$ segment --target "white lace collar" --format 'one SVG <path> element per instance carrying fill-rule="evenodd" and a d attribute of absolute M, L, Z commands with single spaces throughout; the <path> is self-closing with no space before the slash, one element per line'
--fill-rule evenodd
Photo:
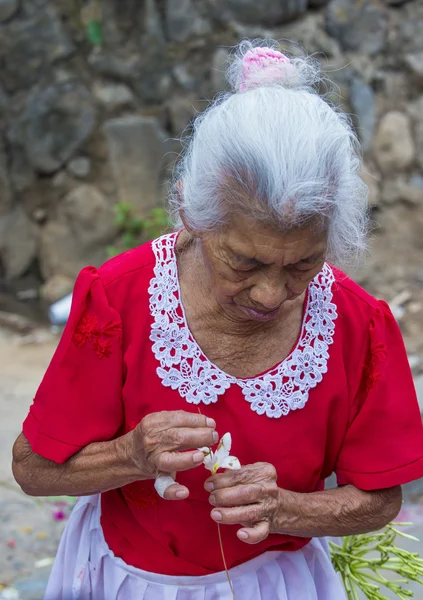
<path fill-rule="evenodd" d="M 251 405 L 251 409 L 260 415 L 265 414 L 269 417 L 278 418 L 294 410 L 304 407 L 308 399 L 309 391 L 319 383 L 327 371 L 327 363 L 329 356 L 329 347 L 332 343 L 337 315 L 336 305 L 332 303 L 332 285 L 335 277 L 328 263 L 309 285 L 308 296 L 301 333 L 296 346 L 288 357 L 271 370 L 255 378 L 240 379 L 227 374 L 211 362 L 204 354 L 192 335 L 187 324 L 181 300 L 175 251 L 176 232 L 159 238 L 151 244 L 156 258 L 154 273 L 149 289 L 151 314 L 153 318 L 150 339 L 153 343 L 152 350 L 160 365 L 156 370 L 164 385 L 178 391 L 187 402 L 195 404 L 212 404 L 232 385 L 238 385 L 242 390 L 244 397 Z"/>

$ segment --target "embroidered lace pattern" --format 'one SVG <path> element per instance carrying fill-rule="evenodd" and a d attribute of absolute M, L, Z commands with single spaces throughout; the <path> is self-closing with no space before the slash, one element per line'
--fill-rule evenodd
<path fill-rule="evenodd" d="M 336 305 L 332 301 L 332 285 L 335 277 L 328 263 L 309 285 L 308 298 L 301 333 L 297 344 L 289 356 L 275 367 L 264 374 L 253 378 L 241 379 L 231 376 L 220 369 L 206 357 L 190 332 L 181 302 L 176 259 L 174 248 L 177 234 L 173 233 L 161 237 L 154 241 L 152 246 L 156 259 L 154 274 L 149 287 L 150 309 L 153 319 L 150 337 L 153 352 L 160 365 L 156 370 L 164 385 L 178 391 L 186 401 L 197 405 L 214 403 L 232 385 L 238 385 L 242 390 L 244 397 L 251 405 L 251 409 L 260 415 L 264 414 L 272 418 L 277 418 L 304 407 L 308 399 L 310 389 L 314 388 L 322 379 L 327 370 L 329 347 L 332 343 L 337 315 Z"/>

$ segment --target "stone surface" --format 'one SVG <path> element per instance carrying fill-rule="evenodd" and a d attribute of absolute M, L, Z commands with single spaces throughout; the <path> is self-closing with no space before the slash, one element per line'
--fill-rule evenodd
<path fill-rule="evenodd" d="M 0 136 L 0 217 L 3 216 L 10 211 L 12 204 L 12 193 L 8 174 L 7 161 L 7 156 L 4 147 L 3 142 Z"/>
<path fill-rule="evenodd" d="M 324 6 L 328 3 L 329 0 L 309 0 L 308 5 L 312 8 L 320 8 Z"/>
<path fill-rule="evenodd" d="M 423 207 L 423 177 L 415 176 L 408 180 L 402 177 L 396 177 L 393 179 L 385 180 L 383 187 L 382 196 L 383 203 L 392 206 L 399 202 L 404 202 L 417 207 L 420 211 Z"/>
<path fill-rule="evenodd" d="M 422 168 L 423 170 L 423 119 L 417 126 L 415 131 L 415 135 L 417 152 L 417 160 L 421 170 Z"/>
<path fill-rule="evenodd" d="M 0 0 L 0 23 L 1 23 L 11 18 L 17 11 L 19 7 L 19 0 Z"/>
<path fill-rule="evenodd" d="M 283 50 L 289 54 L 295 56 L 303 56 L 305 48 L 307 54 L 311 54 L 315 53 L 324 66 L 326 58 L 343 60 L 339 42 L 334 38 L 329 36 L 325 29 L 325 23 L 323 11 L 317 12 L 310 12 L 303 17 L 280 27 L 275 32 L 277 38 L 283 38 L 282 45 Z M 332 60 L 330 63 L 330 79 L 343 74 L 339 69 L 333 69 Z M 346 66 L 345 61 L 341 63 L 344 70 Z M 350 76 L 350 70 L 348 72 Z"/>
<path fill-rule="evenodd" d="M 73 159 L 68 163 L 67 167 L 70 174 L 75 177 L 82 179 L 87 178 L 91 171 L 91 159 L 88 157 L 84 157 L 80 156 L 82 157 L 77 157 Z"/>
<path fill-rule="evenodd" d="M 88 90 L 82 83 L 75 81 L 69 81 L 62 84 L 52 85 L 45 88 L 37 89 L 30 95 L 23 120 L 23 138 L 26 152 L 30 162 L 36 171 L 43 173 L 51 173 L 57 170 L 73 156 L 89 137 L 95 127 L 96 115 Z"/>
<path fill-rule="evenodd" d="M 412 124 L 412 131 L 413 129 L 416 148 L 416 161 L 422 172 L 423 170 L 423 96 L 419 96 L 417 99 L 409 103 L 406 108 L 408 116 L 410 117 Z"/>
<path fill-rule="evenodd" d="M 210 22 L 201 16 L 194 0 L 166 0 L 166 24 L 168 37 L 172 40 L 178 42 L 183 42 L 192 37 L 205 35 L 209 33 L 211 29 Z"/>
<path fill-rule="evenodd" d="M 104 129 L 108 142 L 110 163 L 118 188 L 118 196 L 120 201 L 132 204 L 139 215 L 145 215 L 157 202 L 159 176 L 163 154 L 163 143 L 164 137 L 156 119 L 150 117 L 130 116 L 107 121 L 104 125 Z"/>
<path fill-rule="evenodd" d="M 371 149 L 376 125 L 376 99 L 373 89 L 368 85 L 359 77 L 353 77 L 350 84 L 350 93 L 349 98 L 357 131 L 364 151 L 367 152 Z"/>
<path fill-rule="evenodd" d="M 93 94 L 97 101 L 109 111 L 115 111 L 121 109 L 134 107 L 136 103 L 136 99 L 133 93 L 129 87 L 123 84 L 119 84 L 95 82 L 93 89 Z"/>
<path fill-rule="evenodd" d="M 42 286 L 41 291 L 41 296 L 44 301 L 49 304 L 52 304 L 63 298 L 72 292 L 74 284 L 74 279 L 60 274 L 56 274 L 46 281 L 46 283 Z"/>
<path fill-rule="evenodd" d="M 218 48 L 215 52 L 212 59 L 211 72 L 211 84 L 213 93 L 218 93 L 227 89 L 228 89 L 228 84 L 226 81 L 226 69 L 228 65 L 229 61 L 229 51 L 225 48 Z"/>
<path fill-rule="evenodd" d="M 414 76 L 415 80 L 420 84 L 423 84 L 423 52 L 418 52 L 420 53 L 408 54 L 405 57 L 405 63 L 407 67 L 411 72 Z"/>
<path fill-rule="evenodd" d="M 165 43 L 165 37 L 163 29 L 163 25 L 161 15 L 159 10 L 157 4 L 156 0 L 146 0 L 145 3 L 144 24 L 146 36 L 150 42 L 154 40 L 159 43 Z"/>
<path fill-rule="evenodd" d="M 138 53 L 123 57 L 118 55 L 99 52 L 93 52 L 89 58 L 89 64 L 94 71 L 102 76 L 109 77 L 131 84 L 139 97 L 147 103 L 156 103 L 164 100 L 169 91 L 171 81 L 168 73 L 169 67 L 166 51 L 161 44 L 154 41 L 150 44 L 147 37 Z"/>
<path fill-rule="evenodd" d="M 273 25 L 287 22 L 305 13 L 307 9 L 307 0 L 263 0 L 259 3 L 254 0 L 208 0 L 210 13 L 216 18 L 226 20 L 233 20 L 240 23 L 254 25 Z"/>
<path fill-rule="evenodd" d="M 92 52 L 88 60 L 89 64 L 94 71 L 98 74 L 106 77 L 110 77 L 127 81 L 135 80 L 139 76 L 141 65 L 140 57 L 133 55 L 126 57 L 122 57 L 118 55 L 108 54 L 98 51 L 96 52 Z"/>
<path fill-rule="evenodd" d="M 14 279 L 24 274 L 35 258 L 37 253 L 37 235 L 36 228 L 29 220 L 22 208 L 18 205 L 13 211 L 0 218 L 0 264 L 3 268 L 6 279 Z"/>
<path fill-rule="evenodd" d="M 169 112 L 169 117 L 172 133 L 176 136 L 180 136 L 200 111 L 200 107 L 198 102 L 195 97 L 174 97 L 169 104 L 168 110 Z"/>
<path fill-rule="evenodd" d="M 44 3 L 43 7 L 38 7 L 30 0 L 23 0 L 25 7 L 21 18 L 15 18 L 0 26 L 0 61 L 2 65 L 0 78 L 7 91 L 15 91 L 21 89 L 28 90 L 43 77 L 51 73 L 55 63 L 70 56 L 74 48 L 52 4 Z"/>
<path fill-rule="evenodd" d="M 48 222 L 42 230 L 40 238 L 40 265 L 43 277 L 47 280 L 55 275 L 63 275 L 70 278 L 75 278 L 79 271 L 87 264 L 98 266 L 107 259 L 106 249 L 117 233 L 114 213 L 108 201 L 98 189 L 91 185 L 81 185 L 70 192 L 62 199 L 56 219 Z"/>
<path fill-rule="evenodd" d="M 421 34 L 422 29 L 423 11 L 423 3 L 419 0 L 406 3 L 400 13 L 398 10 L 397 19 L 398 26 L 394 34 L 395 47 L 398 53 L 413 53 L 423 51 L 423 38 Z"/>
<path fill-rule="evenodd" d="M 345 51 L 359 51 L 364 54 L 374 55 L 384 50 L 387 44 L 388 22 L 388 15 L 382 4 L 375 0 L 362 0 L 358 2 L 352 2 L 348 0 L 331 0 L 327 6 L 326 25 L 328 33 L 339 41 Z"/>
<path fill-rule="evenodd" d="M 376 161 L 381 169 L 385 173 L 389 173 L 401 171 L 407 168 L 413 163 L 415 156 L 415 149 L 409 120 L 405 114 L 398 111 L 391 111 L 384 116 L 381 121 L 376 135 L 374 148 Z"/>
<path fill-rule="evenodd" d="M 369 206 L 372 208 L 379 205 L 380 197 L 380 177 L 378 173 L 372 168 L 368 165 L 364 165 L 361 174 L 361 176 L 368 188 L 368 192 Z"/>

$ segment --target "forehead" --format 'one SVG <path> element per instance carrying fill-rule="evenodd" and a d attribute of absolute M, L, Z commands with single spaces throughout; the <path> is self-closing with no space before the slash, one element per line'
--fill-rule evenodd
<path fill-rule="evenodd" d="M 312 255 L 325 253 L 327 244 L 326 233 L 311 224 L 281 232 L 264 224 L 252 221 L 241 215 L 238 215 L 231 220 L 230 224 L 216 239 L 220 251 L 227 253 L 233 253 L 246 258 L 254 258 L 264 263 L 270 263 L 277 262 L 283 264 L 299 261 Z"/>

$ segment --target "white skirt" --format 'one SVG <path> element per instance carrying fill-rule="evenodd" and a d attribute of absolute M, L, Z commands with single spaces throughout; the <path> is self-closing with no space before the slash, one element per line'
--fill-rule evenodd
<path fill-rule="evenodd" d="M 225 571 L 200 577 L 183 577 L 155 574 L 132 567 L 113 554 L 106 543 L 100 523 L 100 494 L 79 499 L 72 513 L 61 540 L 45 595 L 46 600 L 233 600 Z M 295 552 L 270 551 L 230 570 L 236 600 L 345 600 L 346 596 L 342 583 L 332 566 L 327 541 L 323 539 L 314 539 L 304 548 Z"/>

